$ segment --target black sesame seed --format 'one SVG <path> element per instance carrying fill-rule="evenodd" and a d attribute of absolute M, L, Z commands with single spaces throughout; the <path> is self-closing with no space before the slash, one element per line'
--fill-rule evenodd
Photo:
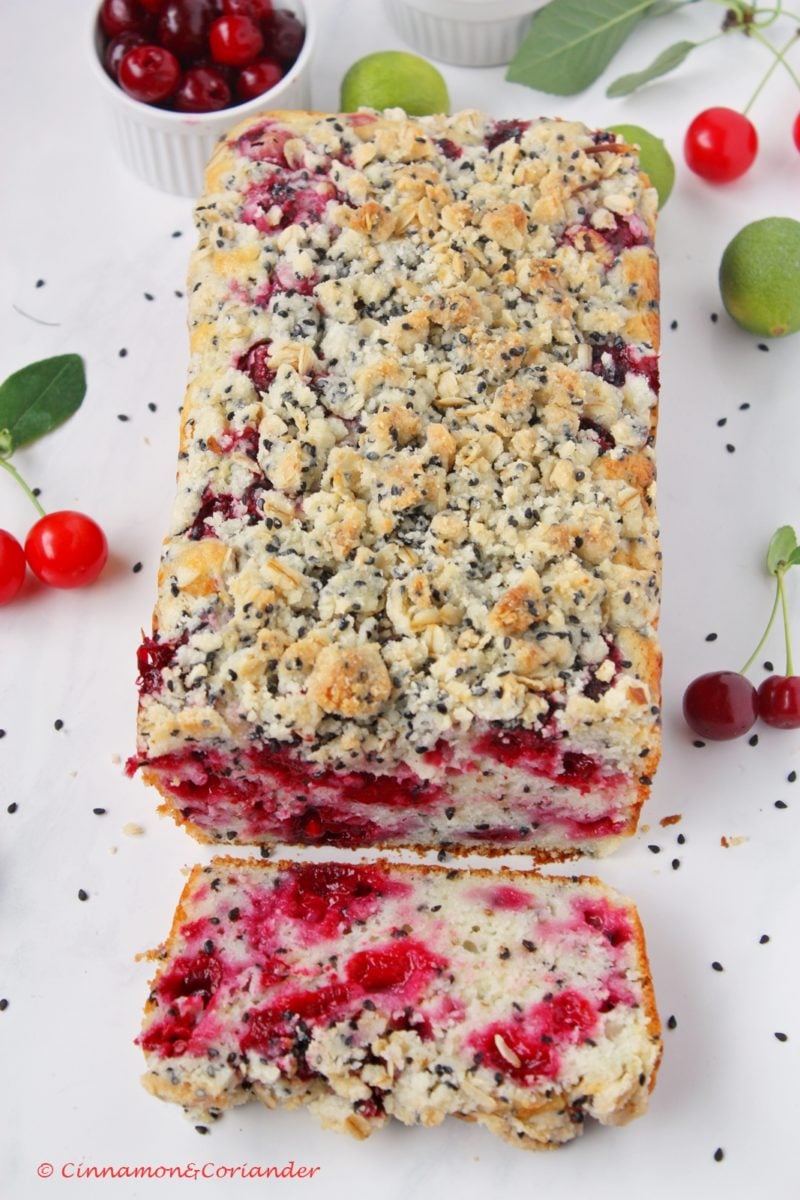
<path fill-rule="evenodd" d="M 173 238 L 177 238 L 182 236 L 182 231 L 180 230 L 176 230 L 172 232 L 171 237 Z"/>
<path fill-rule="evenodd" d="M 722 1149 L 718 1147 L 715 1151 L 713 1157 L 715 1162 L 721 1162 L 724 1157 L 724 1153 Z"/>
<path fill-rule="evenodd" d="M 127 349 L 123 347 L 119 349 L 118 354 L 119 357 L 122 358 L 126 357 L 128 353 Z"/>
<path fill-rule="evenodd" d="M 148 409 L 152 412 L 156 412 L 157 410 L 157 406 L 155 402 L 149 402 L 148 405 Z"/>
<path fill-rule="evenodd" d="M 727 444 L 726 445 L 726 449 L 728 453 L 734 453 L 735 451 L 735 447 L 733 444 L 729 443 Z"/>
<path fill-rule="evenodd" d="M 718 320 L 718 313 L 714 312 L 713 311 L 710 315 L 710 320 L 711 318 L 712 323 L 716 323 Z"/>
<path fill-rule="evenodd" d="M 196 1125 L 195 1129 L 198 1134 L 205 1135 L 209 1133 L 208 1127 L 204 1125 Z"/>
<path fill-rule="evenodd" d="M 117 414 L 117 418 L 120 422 L 124 423 L 129 421 L 130 419 L 129 415 L 122 413 Z"/>
<path fill-rule="evenodd" d="M 707 634 L 705 638 L 706 642 L 714 642 L 718 636 L 716 632 L 712 632 Z"/>
<path fill-rule="evenodd" d="M 32 490 L 33 495 L 37 497 L 41 496 L 41 488 L 35 486 Z"/>
<path fill-rule="evenodd" d="M 668 1029 L 673 1030 L 677 1027 L 677 1020 L 674 1015 L 670 1015 L 667 1021 L 667 1025 Z"/>
<path fill-rule="evenodd" d="M 797 777 L 797 773 L 795 770 L 791 770 L 787 777 L 787 781 L 792 783 L 796 781 Z M 5 731 L 0 731 L 3 736 Z"/>
<path fill-rule="evenodd" d="M 144 298 L 148 301 L 153 301 L 155 297 L 154 296 L 154 295 L 148 292 L 144 292 Z"/>
<path fill-rule="evenodd" d="M 785 801 L 779 800 L 775 802 L 774 807 L 778 809 L 784 810 L 788 807 Z"/>
<path fill-rule="evenodd" d="M 11 802 L 7 807 L 7 811 L 10 815 L 14 813 L 18 810 L 18 806 L 17 802 Z"/>
<path fill-rule="evenodd" d="M 758 735 L 754 733 L 748 740 L 748 744 L 753 747 L 757 745 L 759 740 Z"/>
<path fill-rule="evenodd" d="M 142 562 L 136 562 L 132 568 L 133 573 L 139 573 L 142 569 Z"/>
<path fill-rule="evenodd" d="M 769 352 L 769 346 L 765 343 L 760 343 L 756 345 L 758 349 L 763 352 Z"/>
<path fill-rule="evenodd" d="M 45 284 L 45 280 L 43 279 L 37 279 L 35 286 L 36 288 L 40 288 L 44 286 Z"/>
<path fill-rule="evenodd" d="M 721 427 L 725 426 L 727 422 L 727 418 L 723 417 L 717 420 L 717 427 Z"/>
<path fill-rule="evenodd" d="M 4 729 L 0 729 L 0 739 L 5 737 L 6 735 L 6 730 Z"/>
<path fill-rule="evenodd" d="M 59 732 L 64 726 L 64 722 L 61 718 L 54 720 L 54 729 Z"/>
<path fill-rule="evenodd" d="M 706 746 L 706 742 L 699 740 L 694 740 L 692 744 L 696 748 L 703 748 Z"/>
<path fill-rule="evenodd" d="M 686 838 L 683 833 L 679 833 L 676 839 L 677 843 L 681 845 L 685 844 Z"/>
<path fill-rule="evenodd" d="M 648 848 L 651 852 L 655 854 L 660 853 L 661 849 L 660 845 L 653 844 L 649 844 Z"/>
<path fill-rule="evenodd" d="M 90 895 L 82 888 L 78 890 L 78 899 L 81 901 L 87 901 Z"/>
<path fill-rule="evenodd" d="M 712 969 L 718 972 L 722 972 L 724 969 L 721 963 L 715 960 L 711 963 Z"/>
<path fill-rule="evenodd" d="M 788 1036 L 785 1032 L 777 1031 L 774 1034 L 775 1038 L 780 1042 L 788 1042 Z"/>
<path fill-rule="evenodd" d="M 94 815 L 106 815 L 107 811 L 104 807 L 95 807 L 92 811 Z"/>
<path fill-rule="evenodd" d="M 759 939 L 759 944 L 763 945 L 769 943 L 770 939 L 769 935 L 763 933 Z"/>
<path fill-rule="evenodd" d="M 672 320 L 670 327 L 671 330 L 676 330 L 678 327 L 678 321 L 676 320 Z"/>
<path fill-rule="evenodd" d="M 681 864 L 679 858 L 674 858 L 671 863 L 672 870 L 678 870 Z"/>
<path fill-rule="evenodd" d="M 765 671 L 772 672 L 774 671 L 774 666 L 772 662 L 768 660 L 764 660 L 763 667 Z"/>

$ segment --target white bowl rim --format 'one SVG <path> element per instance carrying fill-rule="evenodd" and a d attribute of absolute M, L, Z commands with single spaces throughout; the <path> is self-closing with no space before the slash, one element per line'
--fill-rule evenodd
<path fill-rule="evenodd" d="M 131 117 L 151 126 L 170 129 L 175 133 L 210 132 L 231 127 L 249 115 L 269 110 L 271 98 L 280 99 L 281 92 L 304 72 L 310 60 L 316 35 L 316 26 L 313 5 L 304 0 L 291 0 L 279 6 L 288 8 L 305 24 L 305 38 L 298 58 L 289 70 L 274 87 L 248 101 L 206 113 L 183 113 L 146 104 L 131 97 L 108 75 L 100 58 L 99 4 L 94 0 L 90 25 L 90 57 L 94 65 L 95 76 L 99 77 L 108 97 L 129 113 Z"/>

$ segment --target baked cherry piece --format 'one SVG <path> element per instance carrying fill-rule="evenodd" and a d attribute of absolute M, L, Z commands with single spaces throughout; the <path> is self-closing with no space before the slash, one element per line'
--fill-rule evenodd
<path fill-rule="evenodd" d="M 25 554 L 28 563 L 35 575 L 48 586 L 67 589 L 83 586 L 92 582 L 98 577 L 108 558 L 108 547 L 106 538 L 99 524 L 84 514 L 69 509 L 48 514 L 40 518 L 31 529 L 25 542 Z"/>
<path fill-rule="evenodd" d="M 776 728 L 787 729 L 800 728 L 800 677 L 772 675 L 763 681 L 758 690 L 759 715 L 765 723 Z"/>
<path fill-rule="evenodd" d="M 284 75 L 283 67 L 273 60 L 265 59 L 260 59 L 240 69 L 236 82 L 236 94 L 239 101 L 244 102 L 264 93 L 276 85 Z"/>
<path fill-rule="evenodd" d="M 143 45 L 128 51 L 123 57 L 119 66 L 118 81 L 123 90 L 134 99 L 147 103 L 156 103 L 165 99 L 175 91 L 180 77 L 180 66 L 177 59 L 170 51 L 155 45 Z"/>
<path fill-rule="evenodd" d="M 0 530 L 0 605 L 4 605 L 10 602 L 18 593 L 24 580 L 26 571 L 26 563 L 24 551 L 17 539 L 4 530 Z"/>
<path fill-rule="evenodd" d="M 263 48 L 263 38 L 259 27 L 251 17 L 239 14 L 223 16 L 214 21 L 210 28 L 209 41 L 212 56 L 216 63 L 236 67 L 245 66 L 255 60 Z"/>
<path fill-rule="evenodd" d="M 759 713 L 758 696 L 754 687 L 745 676 L 737 672 L 717 671 L 698 676 L 686 689 L 683 700 L 683 711 L 686 722 L 695 733 L 711 740 L 728 740 L 741 736 L 751 728 Z"/>
<path fill-rule="evenodd" d="M 299 55 L 305 36 L 304 27 L 293 14 L 283 11 L 275 11 L 264 23 L 264 36 L 265 46 L 268 52 L 286 66 L 291 65 Z"/>
<path fill-rule="evenodd" d="M 136 0 L 103 0 L 99 15 L 101 27 L 106 35 L 110 38 L 127 31 L 132 31 L 144 33 L 147 29 L 149 21 L 148 14 Z"/>
<path fill-rule="evenodd" d="M 200 66 L 191 68 L 184 74 L 175 94 L 175 109 L 184 112 L 208 112 L 220 110 L 231 104 L 231 91 L 226 79 L 219 70 L 213 67 Z"/>
<path fill-rule="evenodd" d="M 212 21 L 218 16 L 214 0 L 168 0 L 160 16 L 158 29 L 160 43 L 187 64 L 208 54 L 208 34 Z"/>
<path fill-rule="evenodd" d="M 143 34 L 132 31 L 126 31 L 113 38 L 106 48 L 104 56 L 104 65 L 108 74 L 117 82 L 122 59 L 127 52 L 139 46 L 147 44 L 147 39 Z"/>
<path fill-rule="evenodd" d="M 726 183 L 738 178 L 746 172 L 752 164 L 758 151 L 758 137 L 754 126 L 744 114 L 726 107 L 713 107 L 701 112 L 691 123 L 685 137 L 684 148 L 685 159 L 690 169 L 708 181 L 716 183 Z"/>

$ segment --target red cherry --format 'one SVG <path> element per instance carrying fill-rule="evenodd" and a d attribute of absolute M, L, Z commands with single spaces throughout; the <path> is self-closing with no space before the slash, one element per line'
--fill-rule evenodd
<path fill-rule="evenodd" d="M 108 547 L 106 537 L 97 523 L 89 517 L 79 512 L 64 510 L 41 517 L 30 530 L 25 543 L 25 555 L 31 569 L 43 583 L 56 588 L 74 588 L 91 583 L 98 577 L 108 558 Z"/>
<path fill-rule="evenodd" d="M 231 104 L 231 94 L 229 86 L 221 72 L 213 67 L 198 66 L 190 69 L 183 76 L 175 94 L 175 109 L 184 112 L 208 112 L 220 110 Z"/>
<path fill-rule="evenodd" d="M 161 44 L 186 63 L 204 56 L 208 49 L 208 31 L 217 14 L 214 0 L 168 0 L 159 18 L 159 39 Z"/>
<path fill-rule="evenodd" d="M 254 61 L 263 48 L 263 38 L 259 27 L 251 17 L 244 15 L 221 16 L 210 27 L 209 41 L 211 52 L 215 62 L 228 66 L 244 66 Z"/>
<path fill-rule="evenodd" d="M 148 16 L 136 0 L 103 0 L 99 15 L 100 23 L 104 33 L 110 38 L 114 37 L 123 32 L 132 31 L 145 33 L 148 22 Z"/>
<path fill-rule="evenodd" d="M 120 64 L 118 79 L 123 90 L 134 99 L 147 103 L 156 103 L 165 99 L 175 91 L 180 77 L 180 66 L 175 56 L 163 47 L 152 45 L 146 45 L 132 49 L 125 54 Z"/>
<path fill-rule="evenodd" d="M 127 52 L 133 48 L 147 44 L 146 39 L 143 34 L 132 31 L 127 31 L 118 35 L 108 44 L 104 56 L 104 65 L 108 74 L 117 82 L 122 59 Z"/>
<path fill-rule="evenodd" d="M 758 715 L 758 698 L 755 687 L 739 672 L 719 671 L 705 674 L 695 679 L 686 690 L 683 701 L 683 712 L 687 723 L 694 732 L 703 737 L 713 740 L 727 740 L 741 736 L 751 728 Z"/>
<path fill-rule="evenodd" d="M 273 9 L 272 0 L 221 0 L 222 15 L 246 15 L 259 22 L 272 15 Z"/>
<path fill-rule="evenodd" d="M 763 721 L 773 727 L 784 729 L 800 728 L 800 677 L 772 675 L 763 681 L 758 690 L 759 713 Z"/>
<path fill-rule="evenodd" d="M 17 539 L 4 530 L 0 529 L 0 605 L 4 605 L 10 602 L 18 593 L 24 580 L 26 571 L 26 564 L 24 551 Z"/>
<path fill-rule="evenodd" d="M 793 139 L 796 147 L 800 152 L 800 113 L 798 113 L 793 125 Z"/>
<path fill-rule="evenodd" d="M 286 66 L 291 65 L 299 55 L 305 38 L 305 28 L 293 14 L 281 10 L 274 12 L 264 23 L 265 44 L 270 54 Z"/>
<path fill-rule="evenodd" d="M 140 5 L 150 13 L 156 15 L 160 14 L 166 3 L 166 0 L 139 0 Z"/>
<path fill-rule="evenodd" d="M 241 102 L 245 102 L 269 90 L 277 84 L 283 76 L 284 72 L 280 64 L 269 59 L 259 59 L 245 67 L 239 72 L 236 84 L 237 99 Z"/>
<path fill-rule="evenodd" d="M 754 126 L 744 114 L 726 107 L 714 107 L 703 111 L 692 121 L 686 134 L 684 144 L 684 153 L 687 164 L 694 172 L 710 182 L 723 183 L 729 182 L 743 175 L 753 163 L 758 149 L 758 137 Z"/>

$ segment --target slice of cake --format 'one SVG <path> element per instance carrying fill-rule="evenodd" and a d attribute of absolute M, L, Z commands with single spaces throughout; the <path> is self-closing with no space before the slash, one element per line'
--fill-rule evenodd
<path fill-rule="evenodd" d="M 268 1107 L 307 1105 L 322 1124 L 364 1138 L 393 1116 L 406 1124 L 438 1125 L 448 1114 L 480 1122 L 516 1145 L 535 1149 L 559 1144 L 580 1134 L 586 1115 L 606 1124 L 622 1124 L 644 1111 L 661 1055 L 660 1030 L 640 923 L 632 904 L 591 878 L 401 866 L 267 863 L 220 857 L 205 867 L 195 867 L 182 895 L 168 942 L 151 956 L 158 962 L 139 1039 L 147 1060 L 144 1084 L 154 1095 L 182 1104 L 194 1121 L 212 1121 L 225 1109 L 256 1097 Z"/>
<path fill-rule="evenodd" d="M 140 648 L 138 767 L 163 795 L 166 809 L 205 840 L 524 851 L 542 859 L 603 852 L 633 832 L 659 756 L 658 554 L 653 448 L 658 380 L 658 282 L 653 240 L 656 198 L 629 145 L 564 120 L 495 121 L 475 112 L 416 120 L 396 111 L 383 114 L 272 113 L 237 129 L 217 148 L 196 215 L 200 235 L 190 271 L 191 365 L 183 416 L 177 498 L 162 560 L 153 631 Z"/>

